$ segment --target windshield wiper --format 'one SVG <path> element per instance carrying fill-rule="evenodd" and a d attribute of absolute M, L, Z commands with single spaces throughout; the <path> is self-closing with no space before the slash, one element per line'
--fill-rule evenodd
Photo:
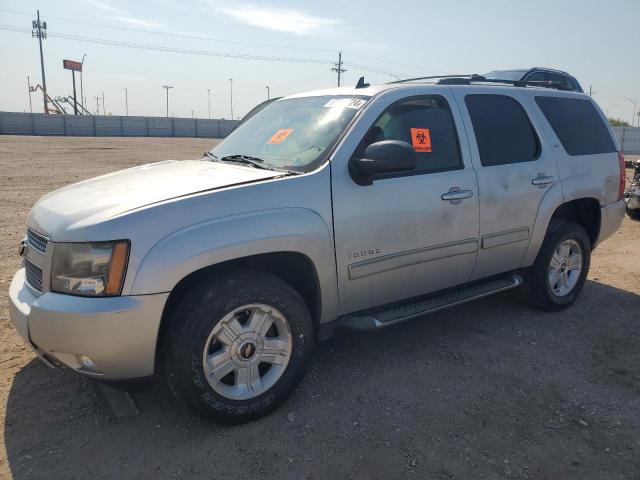
<path fill-rule="evenodd" d="M 213 161 L 220 162 L 226 162 L 243 164 L 253 166 L 251 167 L 267 170 L 284 172 L 285 173 L 295 175 L 299 174 L 302 172 L 274 167 L 268 164 L 264 164 L 264 160 L 260 158 L 252 156 L 241 154 L 228 155 L 220 158 L 210 152 L 206 152 L 204 155 Z"/>
<path fill-rule="evenodd" d="M 234 155 L 229 155 L 225 156 L 220 159 L 222 161 L 228 161 L 237 163 L 241 163 L 253 166 L 257 168 L 266 169 L 274 169 L 264 164 L 264 160 L 257 157 L 247 155 L 239 154 Z"/>
<path fill-rule="evenodd" d="M 214 161 L 219 161 L 219 158 L 215 155 L 208 151 L 204 153 L 203 156 L 207 157 L 211 160 Z"/>
<path fill-rule="evenodd" d="M 256 168 L 268 170 L 284 172 L 288 174 L 299 174 L 300 172 L 295 171 L 276 167 L 269 165 L 265 165 L 263 159 L 256 157 L 247 155 L 239 154 L 234 155 L 229 155 L 221 158 L 220 161 L 227 161 L 235 163 L 239 163 L 243 164 L 250 165 Z"/>

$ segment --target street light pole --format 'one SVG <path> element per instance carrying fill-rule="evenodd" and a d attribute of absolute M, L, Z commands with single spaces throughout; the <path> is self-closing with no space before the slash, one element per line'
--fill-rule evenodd
<path fill-rule="evenodd" d="M 173 88 L 173 86 L 166 85 L 162 85 L 162 86 L 166 91 L 166 117 L 168 117 L 169 103 L 169 90 Z"/>
<path fill-rule="evenodd" d="M 233 79 L 231 78 L 229 78 L 230 86 L 230 106 L 231 120 L 233 120 L 234 119 L 233 114 Z"/>
<path fill-rule="evenodd" d="M 633 104 L 633 112 L 631 126 L 634 126 L 636 114 L 637 104 L 637 102 L 633 99 L 629 97 L 624 97 L 622 98 Z"/>
<path fill-rule="evenodd" d="M 100 113 L 99 102 L 100 98 L 101 97 L 97 96 L 95 97 L 94 97 L 96 101 L 96 115 L 99 115 Z"/>
<path fill-rule="evenodd" d="M 103 115 L 106 115 L 105 102 L 104 91 L 102 94 L 102 101 Z"/>
<path fill-rule="evenodd" d="M 83 90 L 83 69 L 84 61 L 87 55 L 85 54 L 84 53 L 81 62 L 80 78 L 81 88 L 81 104 L 84 110 L 84 107 L 85 109 Z"/>
<path fill-rule="evenodd" d="M 127 88 L 124 88 L 125 95 L 125 99 L 126 115 L 127 116 L 129 115 L 128 106 L 128 93 Z"/>
<path fill-rule="evenodd" d="M 267 100 L 271 99 L 270 98 L 270 90 L 269 86 L 266 86 L 267 94 Z"/>
<path fill-rule="evenodd" d="M 211 119 L 211 110 L 210 93 L 210 89 L 207 89 L 208 103 L 208 118 Z"/>

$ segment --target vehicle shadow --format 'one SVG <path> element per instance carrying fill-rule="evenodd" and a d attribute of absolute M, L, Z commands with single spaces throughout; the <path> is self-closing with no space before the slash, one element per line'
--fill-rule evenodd
<path fill-rule="evenodd" d="M 131 395 L 139 411 L 119 416 L 108 406 L 92 381 L 61 370 L 51 370 L 35 359 L 16 374 L 8 397 L 4 433 L 8 466 L 14 478 L 252 478 L 405 478 L 414 474 L 421 478 L 460 478 L 505 476 L 505 468 L 520 479 L 535 471 L 535 478 L 603 478 L 611 469 L 630 478 L 640 471 L 640 421 L 636 413 L 640 407 L 640 332 L 637 320 L 640 295 L 589 280 L 579 301 L 570 310 L 549 314 L 523 308 L 512 293 L 497 295 L 378 332 L 363 334 L 340 334 L 320 345 L 305 379 L 289 401 L 270 416 L 249 424 L 229 428 L 204 422 L 181 407 L 160 385 Z"/>

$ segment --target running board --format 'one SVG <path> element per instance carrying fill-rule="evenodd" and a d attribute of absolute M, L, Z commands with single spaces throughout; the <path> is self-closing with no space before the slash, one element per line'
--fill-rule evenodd
<path fill-rule="evenodd" d="M 491 295 L 497 293 L 515 288 L 522 284 L 523 280 L 520 275 L 515 274 L 464 287 L 425 299 L 419 300 L 389 308 L 384 307 L 350 314 L 340 318 L 337 326 L 343 329 L 355 331 L 375 330 L 420 316 Z"/>

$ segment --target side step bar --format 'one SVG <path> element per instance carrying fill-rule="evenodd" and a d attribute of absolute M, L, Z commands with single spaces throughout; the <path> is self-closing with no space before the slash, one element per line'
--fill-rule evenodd
<path fill-rule="evenodd" d="M 519 274 L 513 274 L 464 287 L 424 299 L 413 300 L 407 303 L 386 308 L 385 307 L 363 311 L 341 317 L 338 321 L 338 328 L 355 331 L 375 330 L 433 312 L 481 298 L 497 293 L 515 288 L 522 284 L 523 280 Z"/>

